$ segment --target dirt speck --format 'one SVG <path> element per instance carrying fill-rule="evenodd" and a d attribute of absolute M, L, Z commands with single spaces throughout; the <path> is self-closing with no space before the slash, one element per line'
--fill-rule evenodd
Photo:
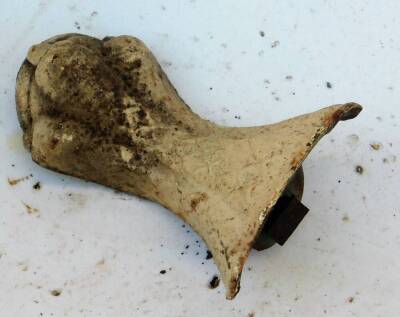
<path fill-rule="evenodd" d="M 90 15 L 92 16 L 90 17 L 94 17 L 98 15 L 98 12 L 97 11 L 93 11 Z"/>
<path fill-rule="evenodd" d="M 265 36 L 265 32 L 261 30 L 262 31 L 259 31 L 260 36 L 263 37 Z"/>
<path fill-rule="evenodd" d="M 23 202 L 22 202 L 23 204 L 26 208 L 26 210 L 28 214 L 32 214 L 39 213 L 39 210 L 37 208 L 33 208 L 33 207 Z"/>
<path fill-rule="evenodd" d="M 253 312 L 250 313 L 246 316 L 251 317 L 255 317 L 255 313 Z"/>
<path fill-rule="evenodd" d="M 60 296 L 62 292 L 62 290 L 60 289 L 55 289 L 50 291 L 51 295 L 55 296 L 56 297 Z"/>
<path fill-rule="evenodd" d="M 80 207 L 84 207 L 86 205 L 88 198 L 88 197 L 83 194 L 77 193 L 68 193 L 67 197 L 68 196 L 71 202 L 72 202 L 76 205 Z"/>
<path fill-rule="evenodd" d="M 280 42 L 276 40 L 277 41 L 272 42 L 271 44 L 271 48 L 275 48 L 275 47 L 279 46 Z"/>
<path fill-rule="evenodd" d="M 13 178 L 7 178 L 8 182 L 10 186 L 14 186 L 21 182 L 29 179 L 31 177 L 29 176 L 25 176 L 20 178 L 16 178 L 12 179 Z"/>
<path fill-rule="evenodd" d="M 371 143 L 370 146 L 372 149 L 377 151 L 380 150 L 381 146 L 381 145 L 382 144 L 378 143 L 374 142 L 376 143 Z"/>
<path fill-rule="evenodd" d="M 159 273 L 162 274 L 166 274 L 166 270 L 164 268 L 162 271 L 161 269 Z"/>
<path fill-rule="evenodd" d="M 361 174 L 359 175 L 363 174 L 364 170 L 364 169 L 361 165 L 357 165 L 355 169 L 356 173 Z"/>
<path fill-rule="evenodd" d="M 167 67 L 171 67 L 172 66 L 172 62 L 164 60 L 162 61 L 161 62 L 162 66 Z"/>
<path fill-rule="evenodd" d="M 96 267 L 103 267 L 105 264 L 105 259 L 103 259 L 99 260 L 96 264 Z"/>
<path fill-rule="evenodd" d="M 330 89 L 334 86 L 331 85 L 333 84 L 327 81 L 326 83 L 326 87 L 329 89 Z"/>
<path fill-rule="evenodd" d="M 209 283 L 209 287 L 210 289 L 214 289 L 218 287 L 220 282 L 220 280 L 218 276 L 216 275 L 214 275 L 212 279 L 211 279 Z"/>
<path fill-rule="evenodd" d="M 41 188 L 41 182 L 37 182 L 33 185 L 33 189 L 38 190 L 42 189 Z"/>
<path fill-rule="evenodd" d="M 81 29 L 81 27 L 79 23 L 80 22 L 75 21 L 74 24 L 75 28 L 79 30 Z"/>
<path fill-rule="evenodd" d="M 293 79 L 293 76 L 289 75 L 288 74 L 285 78 L 285 79 L 290 81 L 291 80 Z"/>
<path fill-rule="evenodd" d="M 354 301 L 354 297 L 350 296 L 352 297 L 349 297 L 347 301 L 350 303 L 353 303 Z"/>
<path fill-rule="evenodd" d="M 206 260 L 212 259 L 213 257 L 212 253 L 208 250 L 207 249 Z"/>
<path fill-rule="evenodd" d="M 343 223 L 344 222 L 348 222 L 350 219 L 348 215 L 344 215 L 342 218 Z"/>

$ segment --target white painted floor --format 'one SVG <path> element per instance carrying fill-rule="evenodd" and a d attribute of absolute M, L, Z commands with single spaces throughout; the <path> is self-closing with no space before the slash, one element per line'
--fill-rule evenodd
<path fill-rule="evenodd" d="M 400 118 L 400 2 L 395 0 L 377 1 L 346 0 L 260 1 L 182 1 L 27 1 L 15 0 L 2 3 L 0 13 L 0 270 L 0 316 L 269 316 L 400 316 L 400 225 L 399 180 Z M 22 147 L 14 100 L 15 76 L 29 46 L 56 34 L 66 32 L 80 32 L 95 36 L 129 34 L 141 38 L 152 49 L 181 95 L 199 114 L 218 123 L 235 126 L 259 125 L 311 111 L 330 104 L 353 101 L 364 105 L 364 110 L 357 119 L 342 123 L 317 146 L 304 164 L 306 182 L 304 202 L 312 210 L 284 247 L 277 246 L 262 252 L 252 251 L 242 276 L 242 289 L 234 301 L 225 301 L 223 285 L 212 291 L 206 286 L 217 270 L 212 260 L 205 260 L 206 247 L 192 231 L 166 209 L 146 201 L 43 169 L 32 162 L 28 152 Z M 12 187 L 6 180 L 30 176 Z M 357 164 L 363 167 L 362 175 L 355 172 Z M 38 180 L 42 186 L 39 191 L 32 188 Z M 29 214 L 24 204 L 37 209 Z M 374 150 L 369 144 L 380 144 L 379 150 Z M 51 295 L 56 289 L 60 296 Z"/>

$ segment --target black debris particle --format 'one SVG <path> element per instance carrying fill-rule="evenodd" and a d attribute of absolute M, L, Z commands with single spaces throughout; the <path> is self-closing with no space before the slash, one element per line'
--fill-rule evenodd
<path fill-rule="evenodd" d="M 41 188 L 41 183 L 40 182 L 36 182 L 33 186 L 33 189 L 38 190 L 42 189 Z"/>
<path fill-rule="evenodd" d="M 80 26 L 79 22 L 75 21 L 74 24 L 75 28 L 79 30 L 80 30 L 81 27 Z"/>
<path fill-rule="evenodd" d="M 354 301 L 354 296 L 353 298 L 352 296 L 348 298 L 348 302 L 351 303 L 355 302 Z"/>
<path fill-rule="evenodd" d="M 210 289 L 214 289 L 218 287 L 220 282 L 220 280 L 218 276 L 216 275 L 215 274 L 209 283 L 209 287 Z"/>
<path fill-rule="evenodd" d="M 15 164 L 11 164 L 12 167 L 15 167 Z"/>
<path fill-rule="evenodd" d="M 213 87 L 209 87 L 209 90 L 213 90 Z"/>
<path fill-rule="evenodd" d="M 261 30 L 259 33 L 261 37 L 264 37 L 265 36 L 265 32 Z"/>
<path fill-rule="evenodd" d="M 62 292 L 61 289 L 54 289 L 53 291 L 52 289 L 50 293 L 52 293 L 50 294 L 56 297 L 60 296 Z"/>
<path fill-rule="evenodd" d="M 330 89 L 332 88 L 332 84 L 330 82 L 326 82 L 326 86 L 329 90 Z"/>
<path fill-rule="evenodd" d="M 206 260 L 212 259 L 213 257 L 212 253 L 208 250 L 207 249 Z"/>
<path fill-rule="evenodd" d="M 166 270 L 164 269 L 159 272 L 161 274 L 166 274 Z"/>
<path fill-rule="evenodd" d="M 321 241 L 321 238 L 319 237 L 318 236 L 317 241 Z"/>
<path fill-rule="evenodd" d="M 196 252 L 195 255 L 199 255 L 199 252 Z"/>
<path fill-rule="evenodd" d="M 285 77 L 287 81 L 288 79 L 289 81 L 293 79 L 293 76 L 289 75 L 288 75 Z"/>
<path fill-rule="evenodd" d="M 234 118 L 240 120 L 241 118 L 241 116 L 239 115 L 235 115 Z"/>
<path fill-rule="evenodd" d="M 188 249 L 189 247 L 189 245 L 187 245 L 186 244 L 185 249 Z"/>
<path fill-rule="evenodd" d="M 357 165 L 355 169 L 355 171 L 359 174 L 363 174 L 364 170 L 364 169 L 361 165 Z"/>
<path fill-rule="evenodd" d="M 182 228 L 185 228 L 187 226 L 184 224 L 182 224 Z"/>
<path fill-rule="evenodd" d="M 91 14 L 91 17 L 94 17 L 98 15 L 98 12 L 97 11 L 93 11 Z"/>

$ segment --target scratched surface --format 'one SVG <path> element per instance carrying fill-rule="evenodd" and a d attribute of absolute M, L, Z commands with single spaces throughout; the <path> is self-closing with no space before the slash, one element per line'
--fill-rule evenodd
<path fill-rule="evenodd" d="M 0 12 L 0 154 L 0 316 L 360 316 L 397 316 L 400 309 L 400 209 L 397 199 L 400 186 L 400 108 L 398 103 L 400 88 L 399 2 L 393 0 L 382 3 L 371 1 L 188 1 L 5 1 Z M 130 34 L 141 38 L 153 51 L 178 91 L 195 112 L 218 123 L 235 126 L 257 125 L 276 121 L 334 103 L 357 101 L 366 107 L 357 119 L 342 123 L 317 146 L 305 163 L 305 192 L 303 201 L 311 210 L 298 229 L 284 247 L 275 246 L 263 252 L 252 251 L 243 273 L 241 291 L 233 302 L 224 300 L 223 284 L 212 290 L 208 286 L 217 270 L 211 259 L 206 260 L 207 249 L 198 236 L 168 211 L 152 203 L 99 186 L 49 171 L 35 165 L 23 148 L 15 111 L 14 96 L 15 76 L 29 46 L 52 35 L 66 32 L 80 32 L 95 36 Z"/>

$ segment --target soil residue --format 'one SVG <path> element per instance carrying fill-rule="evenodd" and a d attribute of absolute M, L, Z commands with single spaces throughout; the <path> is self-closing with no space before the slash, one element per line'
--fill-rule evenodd
<path fill-rule="evenodd" d="M 17 178 L 13 178 L 15 179 L 9 178 L 7 179 L 10 186 L 14 186 L 21 182 L 22 182 L 29 179 L 31 177 L 29 176 L 24 176 L 26 177 Z"/>
<path fill-rule="evenodd" d="M 210 289 L 214 289 L 218 287 L 220 282 L 220 280 L 218 276 L 216 275 L 215 274 L 209 283 L 209 287 Z"/>

